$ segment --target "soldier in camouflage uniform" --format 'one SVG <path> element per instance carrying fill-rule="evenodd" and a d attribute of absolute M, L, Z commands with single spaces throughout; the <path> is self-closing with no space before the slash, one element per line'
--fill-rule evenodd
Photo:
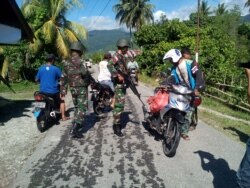
<path fill-rule="evenodd" d="M 116 71 L 116 66 L 124 66 L 119 62 L 123 61 L 126 65 L 131 57 L 136 55 L 135 51 L 131 50 L 128 50 L 129 46 L 129 42 L 125 39 L 119 39 L 116 44 L 118 49 L 114 55 L 113 56 L 112 61 L 112 65 L 110 69 L 113 78 L 115 89 L 115 103 L 113 111 L 113 128 L 114 132 L 117 136 L 121 137 L 124 135 L 121 131 L 121 120 L 120 118 L 121 114 L 124 110 L 125 99 L 126 91 L 126 87 L 123 76 Z"/>
<path fill-rule="evenodd" d="M 71 44 L 70 48 L 71 52 L 71 56 L 70 58 L 63 61 L 63 65 L 64 67 L 63 71 L 63 75 L 61 79 L 62 84 L 61 87 L 61 95 L 66 96 L 68 85 L 71 92 L 74 106 L 75 106 L 74 113 L 74 119 L 73 119 L 71 131 L 72 137 L 76 137 L 78 138 L 83 136 L 78 132 L 79 126 L 80 128 L 83 123 L 84 119 L 84 116 L 87 110 L 88 98 L 88 92 L 89 78 L 90 74 L 89 73 L 84 66 L 84 62 L 81 58 L 81 57 L 83 53 L 83 47 L 81 43 L 79 42 L 75 42 Z"/>

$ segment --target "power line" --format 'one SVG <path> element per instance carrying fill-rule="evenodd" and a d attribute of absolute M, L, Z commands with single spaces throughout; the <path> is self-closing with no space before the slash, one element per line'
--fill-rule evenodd
<path fill-rule="evenodd" d="M 97 17 L 96 20 L 94 20 L 93 24 L 95 24 L 98 20 L 102 14 L 106 9 L 111 1 L 112 0 L 108 0 L 108 1 L 103 9 Z"/>
<path fill-rule="evenodd" d="M 90 16 L 91 13 L 95 8 L 98 2 L 98 0 L 96 0 L 95 4 L 94 5 L 90 10 L 87 16 L 87 17 Z"/>

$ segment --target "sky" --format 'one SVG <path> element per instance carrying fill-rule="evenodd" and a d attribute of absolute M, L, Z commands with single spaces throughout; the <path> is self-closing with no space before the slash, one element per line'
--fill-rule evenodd
<path fill-rule="evenodd" d="M 119 0 L 83 0 L 83 7 L 79 9 L 73 9 L 65 16 L 68 20 L 77 22 L 83 24 L 87 30 L 106 30 L 117 29 L 121 27 L 115 19 L 115 14 L 112 8 L 114 5 L 120 2 Z M 153 10 L 154 18 L 156 20 L 158 20 L 162 14 L 167 16 L 166 17 L 170 20 L 174 18 L 178 18 L 181 20 L 188 20 L 190 13 L 195 12 L 197 9 L 198 4 L 198 0 L 150 0 L 149 4 L 150 3 L 155 6 Z M 239 5 L 241 9 L 242 15 L 245 15 L 249 13 L 249 8 L 245 8 L 244 6 L 247 0 L 206 0 L 211 10 L 215 9 L 219 3 L 225 3 L 226 7 L 229 9 L 235 5 Z M 22 3 L 22 0 L 16 0 L 16 1 L 20 7 Z"/>

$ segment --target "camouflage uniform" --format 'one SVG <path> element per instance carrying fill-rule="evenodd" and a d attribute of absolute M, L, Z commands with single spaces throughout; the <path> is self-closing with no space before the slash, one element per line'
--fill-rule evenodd
<path fill-rule="evenodd" d="M 68 86 L 70 87 L 70 90 L 72 95 L 73 103 L 75 107 L 73 124 L 76 123 L 82 125 L 82 124 L 84 120 L 84 116 L 87 110 L 88 100 L 88 92 L 89 78 L 89 74 L 87 70 L 85 68 L 83 64 L 83 60 L 78 57 L 71 57 L 70 59 L 66 60 L 63 61 L 64 68 L 63 71 L 63 75 L 61 79 L 62 84 L 61 87 L 61 93 L 66 95 Z"/>
<path fill-rule="evenodd" d="M 118 79 L 117 78 L 117 74 L 118 74 L 115 68 L 115 66 L 124 66 L 118 61 L 123 61 L 127 65 L 128 62 L 131 57 L 136 55 L 136 52 L 132 50 L 128 50 L 126 54 L 120 54 L 117 52 L 113 55 L 112 62 L 111 66 L 109 68 L 113 78 L 115 90 L 115 105 L 113 111 L 113 124 L 114 132 L 117 127 L 121 128 L 121 114 L 124 110 L 125 99 L 126 91 L 126 87 L 125 83 L 119 83 Z"/>

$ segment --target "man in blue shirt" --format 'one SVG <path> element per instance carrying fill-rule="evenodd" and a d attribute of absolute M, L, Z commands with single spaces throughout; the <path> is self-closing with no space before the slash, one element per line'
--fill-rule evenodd
<path fill-rule="evenodd" d="M 62 74 L 61 70 L 57 67 L 54 65 L 55 61 L 56 58 L 54 54 L 48 54 L 46 58 L 47 63 L 39 68 L 38 72 L 35 78 L 36 81 L 40 83 L 40 92 L 44 93 L 45 95 L 53 98 L 59 109 L 60 101 L 60 96 L 59 79 L 61 78 Z"/>

